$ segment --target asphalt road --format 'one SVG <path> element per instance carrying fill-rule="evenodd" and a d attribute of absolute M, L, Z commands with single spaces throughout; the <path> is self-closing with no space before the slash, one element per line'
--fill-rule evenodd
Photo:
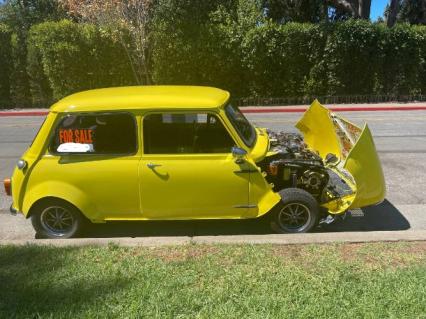
<path fill-rule="evenodd" d="M 426 230 L 426 111 L 376 111 L 372 112 L 345 112 L 339 114 L 360 125 L 367 121 L 372 131 L 382 164 L 387 184 L 387 199 L 382 205 L 352 212 L 345 220 L 318 229 L 319 232 L 336 231 L 413 230 Z M 156 222 L 110 223 L 91 227 L 85 235 L 89 237 L 122 237 L 194 235 L 247 234 L 263 234 L 271 232 L 264 221 L 190 221 L 188 222 Z M 43 121 L 43 117 L 0 117 L 0 178 L 10 176 L 16 161 L 29 145 Z M 11 202 L 9 197 L 5 196 L 3 188 L 0 189 L 0 239 L 32 239 L 35 235 L 29 222 L 21 216 L 11 216 L 7 212 Z M 293 126 L 301 114 L 297 113 L 257 113 L 246 115 L 257 125 L 275 130 L 296 131 Z"/>

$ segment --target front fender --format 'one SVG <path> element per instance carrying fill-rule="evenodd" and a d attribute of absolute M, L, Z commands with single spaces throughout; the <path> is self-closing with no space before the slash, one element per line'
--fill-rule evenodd
<path fill-rule="evenodd" d="M 378 155 L 376 151 L 373 139 L 370 131 L 367 125 L 365 125 L 359 138 L 355 145 L 350 151 L 344 163 L 344 168 L 351 173 L 355 181 L 356 187 L 356 193 L 355 198 L 350 207 L 351 208 L 358 208 L 382 202 L 385 199 L 386 189 L 384 176 Z"/>
<path fill-rule="evenodd" d="M 330 111 L 315 100 L 296 125 L 296 127 L 303 133 L 305 142 L 311 150 L 318 153 L 324 160 L 328 154 L 333 154 L 340 159 L 340 165 L 331 167 L 338 175 L 350 185 L 353 193 L 341 200 L 331 202 L 326 205 L 333 213 L 339 213 L 351 208 L 358 208 L 376 204 L 384 200 L 386 190 L 385 181 L 379 157 L 376 150 L 371 132 L 366 124 L 363 129 Z M 349 173 L 351 177 L 350 179 L 345 172 Z"/>
<path fill-rule="evenodd" d="M 22 212 L 27 218 L 31 208 L 38 200 L 48 197 L 55 197 L 67 201 L 79 209 L 85 217 L 91 220 L 95 220 L 99 218 L 95 204 L 79 189 L 72 185 L 59 181 L 48 181 L 36 185 L 26 190 L 26 194 L 24 198 Z"/>

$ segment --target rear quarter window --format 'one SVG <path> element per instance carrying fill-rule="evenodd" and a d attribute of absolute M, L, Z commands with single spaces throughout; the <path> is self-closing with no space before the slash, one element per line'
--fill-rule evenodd
<path fill-rule="evenodd" d="M 134 154 L 137 150 L 137 137 L 136 122 L 133 115 L 126 113 L 96 113 L 92 114 L 73 114 L 64 116 L 60 121 L 55 130 L 49 149 L 52 154 L 67 154 L 71 153 L 80 154 L 100 154 L 123 155 Z"/>

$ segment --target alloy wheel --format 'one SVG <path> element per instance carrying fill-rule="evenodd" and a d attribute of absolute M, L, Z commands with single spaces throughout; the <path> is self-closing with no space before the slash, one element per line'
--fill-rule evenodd
<path fill-rule="evenodd" d="M 40 216 L 40 220 L 41 224 L 45 231 L 55 236 L 61 237 L 66 235 L 72 231 L 76 224 L 76 220 L 73 214 L 65 208 L 57 206 L 53 206 L 47 208 L 43 210 Z"/>
<path fill-rule="evenodd" d="M 298 231 L 300 232 L 310 224 L 312 218 L 308 207 L 300 203 L 289 203 L 284 206 L 280 211 L 278 217 L 279 226 L 284 230 L 293 232 Z"/>

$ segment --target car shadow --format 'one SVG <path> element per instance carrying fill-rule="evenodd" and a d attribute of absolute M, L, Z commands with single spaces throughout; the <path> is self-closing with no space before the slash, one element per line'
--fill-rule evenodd
<path fill-rule="evenodd" d="M 406 230 L 410 228 L 410 223 L 396 207 L 392 203 L 385 199 L 381 204 L 374 206 L 367 207 L 349 212 L 345 217 L 329 225 L 323 225 L 320 229 L 320 231 L 331 232 L 356 231 L 387 231 Z"/>
<path fill-rule="evenodd" d="M 173 221 L 109 222 L 104 224 L 94 224 L 89 226 L 83 237 L 99 238 L 118 237 L 137 237 L 160 236 L 198 236 L 221 235 L 264 234 L 269 234 L 273 233 L 270 227 L 268 218 L 264 218 L 245 220 L 207 220 Z M 378 231 L 405 230 L 410 228 L 409 222 L 393 204 L 386 200 L 378 205 L 364 208 L 361 210 L 349 211 L 344 218 L 337 220 L 333 224 L 319 226 L 314 232 L 370 231 Z"/>

